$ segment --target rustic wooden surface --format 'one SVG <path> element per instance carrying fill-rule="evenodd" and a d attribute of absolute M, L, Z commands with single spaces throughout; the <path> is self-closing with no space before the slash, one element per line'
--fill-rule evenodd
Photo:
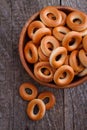
<path fill-rule="evenodd" d="M 20 61 L 18 53 L 18 45 L 19 35 L 23 26 L 26 21 L 31 15 L 39 10 L 43 7 L 49 5 L 64 5 L 73 7 L 81 10 L 87 13 L 87 0 L 35 0 L 0 0 L 0 130 L 53 130 L 87 130 L 87 83 L 84 83 L 76 88 L 70 89 L 59 90 L 53 89 L 49 89 L 45 86 L 43 87 L 39 84 L 33 81 L 28 75 L 23 68 Z M 20 84 L 27 81 L 34 83 L 38 88 L 40 93 L 44 90 L 49 90 L 53 92 L 56 97 L 56 104 L 53 109 L 50 110 L 46 112 L 46 114 L 42 120 L 38 121 L 35 122 L 30 120 L 27 116 L 25 111 L 27 106 L 27 102 L 23 101 L 20 97 L 18 91 Z"/>

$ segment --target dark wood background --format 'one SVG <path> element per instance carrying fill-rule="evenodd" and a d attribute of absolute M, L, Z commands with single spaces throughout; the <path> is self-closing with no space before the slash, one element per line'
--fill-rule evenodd
<path fill-rule="evenodd" d="M 39 10 L 45 6 L 50 5 L 65 5 L 73 7 L 79 9 L 84 12 L 87 13 L 87 0 L 35 0 L 0 0 L 0 130 L 53 130 L 87 130 L 87 84 L 86 82 L 79 86 L 75 88 L 69 89 L 58 89 L 58 90 L 50 88 L 44 87 L 32 80 L 25 71 L 21 64 L 19 57 L 18 51 L 18 47 L 19 35 L 23 26 L 26 21 L 31 15 Z M 34 122 L 29 119 L 25 111 L 27 106 L 27 102 L 22 100 L 19 95 L 18 91 L 19 87 L 22 83 L 28 81 L 34 83 L 38 88 L 40 93 L 44 90 L 49 90 L 53 92 L 56 97 L 56 105 L 50 110 L 46 112 L 46 114 L 42 120 Z"/>

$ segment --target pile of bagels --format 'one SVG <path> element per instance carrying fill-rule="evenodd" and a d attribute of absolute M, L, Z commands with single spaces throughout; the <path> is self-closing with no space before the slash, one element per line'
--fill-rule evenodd
<path fill-rule="evenodd" d="M 37 120 L 41 120 L 44 116 L 47 110 L 49 110 L 54 106 L 56 101 L 55 98 L 54 94 L 53 93 L 49 91 L 45 91 L 38 94 L 38 90 L 36 86 L 35 85 L 28 82 L 26 83 L 24 83 L 20 85 L 19 89 L 19 93 L 22 99 L 26 101 L 28 101 L 27 109 L 26 109 L 28 117 L 32 120 L 37 121 Z M 37 108 L 39 109 L 36 109 Z"/>
<path fill-rule="evenodd" d="M 38 19 L 33 20 L 29 25 L 27 30 L 28 38 L 29 36 L 29 41 L 25 44 L 24 49 L 24 55 L 27 62 L 33 66 L 33 72 L 36 78 L 41 81 L 43 82 L 50 83 L 52 82 L 57 85 L 63 87 L 61 86 L 66 86 L 72 82 L 76 76 L 77 78 L 80 77 L 87 75 L 87 16 L 85 13 L 78 11 L 71 11 L 69 14 L 57 9 L 56 7 L 52 6 L 47 6 L 40 11 Z"/>

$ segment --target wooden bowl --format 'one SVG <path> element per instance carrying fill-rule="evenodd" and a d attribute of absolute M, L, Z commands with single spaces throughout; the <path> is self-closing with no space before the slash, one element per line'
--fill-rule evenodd
<path fill-rule="evenodd" d="M 34 20 L 38 20 L 39 18 L 39 13 L 41 12 L 39 12 L 35 13 L 32 17 L 31 16 L 24 26 L 20 35 L 19 44 L 19 53 L 20 59 L 22 63 L 23 66 L 29 75 L 36 81 L 42 85 L 49 87 L 56 88 L 70 88 L 75 87 L 79 85 L 85 81 L 87 80 L 87 76 L 81 77 L 82 78 L 77 77 L 79 78 L 74 78 L 74 79 L 70 84 L 66 86 L 62 86 L 62 87 L 55 84 L 54 82 L 48 83 L 43 82 L 37 79 L 33 73 L 33 65 L 28 63 L 25 58 L 24 55 L 23 50 L 26 43 L 29 39 L 27 33 L 27 29 L 30 23 Z M 77 10 L 70 7 L 60 6 L 56 6 L 56 8 L 60 10 L 66 12 L 64 13 L 68 14 L 73 11 L 75 11 Z"/>

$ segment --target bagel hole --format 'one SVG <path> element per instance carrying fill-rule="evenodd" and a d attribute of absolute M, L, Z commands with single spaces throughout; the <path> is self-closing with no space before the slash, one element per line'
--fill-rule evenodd
<path fill-rule="evenodd" d="M 53 15 L 55 14 L 49 13 L 48 12 L 47 17 L 53 20 L 56 20 L 56 17 Z"/>
<path fill-rule="evenodd" d="M 27 94 L 31 95 L 32 94 L 32 90 L 28 88 L 25 89 L 25 90 Z"/>
<path fill-rule="evenodd" d="M 39 112 L 39 107 L 37 103 L 34 107 L 33 112 L 35 115 Z"/>
<path fill-rule="evenodd" d="M 32 57 L 32 50 L 30 48 L 29 52 L 29 56 Z"/>
<path fill-rule="evenodd" d="M 85 56 L 87 56 L 87 52 L 86 51 Z"/>
<path fill-rule="evenodd" d="M 61 54 L 57 56 L 56 56 L 55 60 L 57 61 L 61 59 L 62 55 Z"/>
<path fill-rule="evenodd" d="M 52 43 L 48 42 L 48 48 L 51 52 L 53 50 L 53 46 Z"/>
<path fill-rule="evenodd" d="M 45 75 L 50 75 L 50 71 L 46 68 L 41 68 L 41 72 Z"/>
<path fill-rule="evenodd" d="M 60 79 L 64 79 L 66 77 L 67 73 L 65 72 L 64 72 L 60 75 Z"/>
<path fill-rule="evenodd" d="M 49 103 L 49 97 L 47 97 L 43 99 L 43 101 L 45 104 Z"/>
<path fill-rule="evenodd" d="M 49 70 L 44 70 L 44 74 L 47 75 L 51 74 L 50 73 Z"/>
<path fill-rule="evenodd" d="M 79 18 L 75 18 L 74 20 L 73 18 L 73 22 L 77 24 L 81 24 L 82 22 Z"/>
<path fill-rule="evenodd" d="M 78 56 L 76 56 L 77 63 L 78 67 L 81 63 Z"/>
<path fill-rule="evenodd" d="M 72 38 L 69 42 L 69 46 L 70 46 L 74 45 L 75 41 L 75 38 Z"/>
<path fill-rule="evenodd" d="M 33 31 L 34 34 L 38 29 L 39 28 L 34 28 Z"/>
<path fill-rule="evenodd" d="M 59 32 L 65 35 L 67 33 L 60 31 Z"/>

